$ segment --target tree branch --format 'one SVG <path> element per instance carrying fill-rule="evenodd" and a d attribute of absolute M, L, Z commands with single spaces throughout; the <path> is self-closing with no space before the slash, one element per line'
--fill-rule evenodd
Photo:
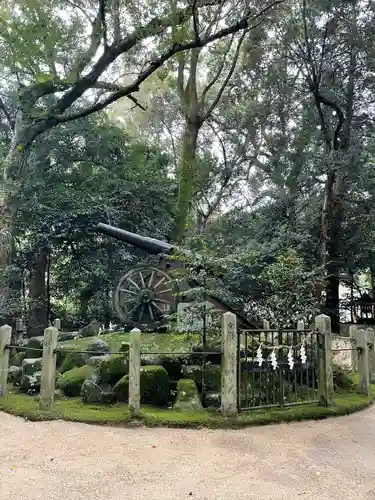
<path fill-rule="evenodd" d="M 114 43 L 118 43 L 119 42 L 121 38 L 120 19 L 120 0 L 112 0 L 112 14 L 114 29 L 113 27 L 114 39 Z"/>
<path fill-rule="evenodd" d="M 226 50 L 219 65 L 216 73 L 212 79 L 204 89 L 201 96 L 200 102 L 201 106 L 203 106 L 205 101 L 205 98 L 208 92 L 212 86 L 216 83 L 220 76 L 223 70 L 226 60 L 226 58 L 232 46 L 234 40 L 234 36 L 232 36 L 229 42 Z"/>
<path fill-rule="evenodd" d="M 100 16 L 102 29 L 104 48 L 107 49 L 108 47 L 108 35 L 107 31 L 106 14 L 106 0 L 99 0 L 100 6 Z"/>
<path fill-rule="evenodd" d="M 207 111 L 204 117 L 204 121 L 211 114 L 217 105 L 228 83 L 234 72 L 238 59 L 242 43 L 245 37 L 248 32 L 248 29 L 245 29 L 242 34 L 237 45 L 236 49 L 230 69 L 217 94 L 216 97 Z"/>

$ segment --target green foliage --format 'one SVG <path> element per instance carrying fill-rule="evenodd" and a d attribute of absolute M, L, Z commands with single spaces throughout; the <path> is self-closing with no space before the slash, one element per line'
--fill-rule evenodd
<path fill-rule="evenodd" d="M 94 373 L 93 367 L 86 365 L 80 367 L 74 368 L 66 372 L 59 377 L 57 381 L 57 386 L 62 392 L 65 396 L 70 397 L 78 397 L 80 394 L 82 385 L 84 381 L 92 377 Z"/>

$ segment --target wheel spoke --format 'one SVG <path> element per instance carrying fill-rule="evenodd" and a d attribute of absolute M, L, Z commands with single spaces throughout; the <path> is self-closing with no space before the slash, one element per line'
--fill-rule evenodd
<path fill-rule="evenodd" d="M 136 304 L 128 313 L 128 314 L 131 320 L 131 315 L 139 306 L 139 304 Z"/>
<path fill-rule="evenodd" d="M 160 313 L 164 314 L 164 311 L 154 302 L 152 302 L 152 304 Z"/>
<path fill-rule="evenodd" d="M 148 306 L 149 314 L 150 312 L 151 321 L 154 322 L 155 320 L 152 310 L 151 304 L 149 302 Z"/>
<path fill-rule="evenodd" d="M 123 288 L 120 288 L 119 291 L 123 293 L 128 293 L 134 295 L 138 295 L 137 292 L 127 289 Z"/>
<path fill-rule="evenodd" d="M 170 303 L 169 301 L 157 298 L 154 298 L 153 301 L 156 302 L 167 304 L 171 304 Z"/>
<path fill-rule="evenodd" d="M 170 288 L 166 289 L 156 292 L 157 295 L 160 295 L 164 293 L 171 292 L 173 291 L 171 290 L 173 289 Z"/>
<path fill-rule="evenodd" d="M 154 278 L 155 272 L 154 270 L 153 270 L 150 276 L 150 278 L 148 282 L 148 288 L 151 288 L 152 283 Z"/>
<path fill-rule="evenodd" d="M 130 278 L 128 276 L 127 280 L 138 290 L 140 290 L 140 289 L 139 285 Z"/>
<path fill-rule="evenodd" d="M 141 280 L 141 284 L 143 288 L 146 288 L 145 282 L 141 271 L 140 270 L 139 275 Z"/>
<path fill-rule="evenodd" d="M 129 304 L 137 302 L 137 298 L 133 298 L 128 300 L 122 301 L 122 304 Z"/>
<path fill-rule="evenodd" d="M 139 317 L 139 322 L 141 322 L 143 316 L 144 310 L 144 304 L 142 304 L 142 306 Z"/>
<path fill-rule="evenodd" d="M 166 278 L 164 275 L 154 287 L 154 290 L 164 282 L 165 282 Z"/>

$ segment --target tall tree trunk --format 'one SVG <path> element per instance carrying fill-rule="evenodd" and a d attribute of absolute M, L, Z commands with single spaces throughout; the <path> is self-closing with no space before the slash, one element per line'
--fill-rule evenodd
<path fill-rule="evenodd" d="M 187 119 L 185 124 L 185 128 L 182 141 L 182 145 L 181 158 L 179 172 L 179 189 L 177 205 L 176 222 L 175 231 L 173 236 L 176 241 L 180 240 L 185 230 L 188 218 L 190 206 L 195 190 L 197 182 L 196 153 L 198 133 L 200 126 L 192 122 Z"/>
<path fill-rule="evenodd" d="M 28 334 L 30 337 L 42 335 L 44 330 L 48 326 L 47 307 L 46 270 L 47 272 L 48 256 L 48 249 L 42 249 L 35 257 L 34 261 L 30 265 L 29 299 L 28 320 Z"/>

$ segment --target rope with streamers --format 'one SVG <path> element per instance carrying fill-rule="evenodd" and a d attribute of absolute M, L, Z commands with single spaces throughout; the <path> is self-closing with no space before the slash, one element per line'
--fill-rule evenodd
<path fill-rule="evenodd" d="M 272 366 L 275 371 L 278 366 L 276 351 L 284 349 L 288 349 L 287 359 L 288 359 L 289 368 L 293 369 L 295 362 L 293 355 L 293 350 L 299 350 L 299 355 L 302 364 L 306 364 L 307 360 L 306 350 L 304 345 L 307 339 L 307 334 L 302 342 L 296 345 L 290 345 L 268 346 L 262 342 L 258 342 L 255 338 L 251 339 L 258 344 L 258 348 L 256 352 L 256 361 L 260 367 L 261 367 L 265 360 L 263 357 L 263 350 L 271 350 L 271 353 L 269 357 Z"/>

